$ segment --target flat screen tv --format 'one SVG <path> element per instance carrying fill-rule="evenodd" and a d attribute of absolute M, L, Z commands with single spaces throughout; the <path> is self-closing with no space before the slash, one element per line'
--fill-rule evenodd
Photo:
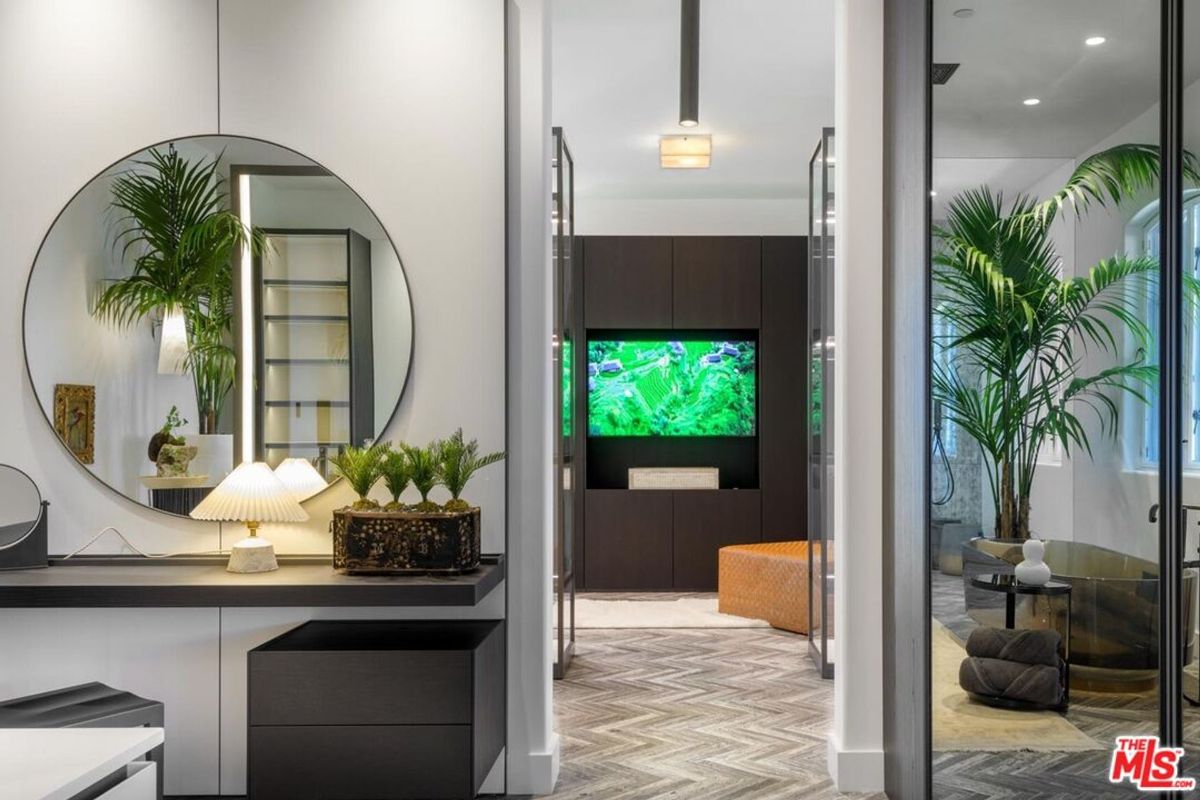
<path fill-rule="evenodd" d="M 756 435 L 757 397 L 756 340 L 743 337 L 680 337 L 676 334 L 655 338 L 643 337 L 620 339 L 613 335 L 587 340 L 588 434 L 593 437 L 751 437 Z"/>

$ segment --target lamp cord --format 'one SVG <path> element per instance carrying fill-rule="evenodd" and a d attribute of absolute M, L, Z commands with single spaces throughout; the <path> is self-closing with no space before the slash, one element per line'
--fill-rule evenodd
<path fill-rule="evenodd" d="M 108 526 L 97 533 L 83 545 L 70 553 L 57 560 L 63 561 L 73 558 L 91 546 L 107 533 L 112 532 L 128 547 L 144 558 L 151 559 L 159 559 L 182 556 L 228 555 L 230 551 L 224 550 L 192 551 L 183 551 L 161 554 L 153 554 L 144 552 L 119 530 L 112 526 Z"/>

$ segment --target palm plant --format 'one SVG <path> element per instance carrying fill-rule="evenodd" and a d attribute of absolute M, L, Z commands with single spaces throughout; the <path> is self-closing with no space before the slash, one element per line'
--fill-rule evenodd
<path fill-rule="evenodd" d="M 195 384 L 202 432 L 215 432 L 222 404 L 233 383 L 235 360 L 225 345 L 232 318 L 232 258 L 248 242 L 254 252 L 260 252 L 266 239 L 260 231 L 249 231 L 228 208 L 228 200 L 216 158 L 189 163 L 170 145 L 165 152 L 155 149 L 113 180 L 111 206 L 115 213 L 113 240 L 122 260 L 130 263 L 130 274 L 106 286 L 93 307 L 93 316 L 124 329 L 150 316 L 183 313 L 190 341 L 198 343 L 199 352 L 188 360 Z"/>
<path fill-rule="evenodd" d="M 410 478 L 414 486 L 420 494 L 421 500 L 414 508 L 419 511 L 424 512 L 438 511 L 440 507 L 428 499 L 429 494 L 439 481 L 439 466 L 442 442 L 436 440 L 424 448 L 407 445 L 402 446 L 407 460 Z"/>
<path fill-rule="evenodd" d="M 404 451 L 404 446 L 401 442 L 398 449 L 388 448 L 383 457 L 380 468 L 384 483 L 392 497 L 392 501 L 386 506 L 386 510 L 399 510 L 404 506 L 400 502 L 400 496 L 411 480 L 409 463 Z"/>
<path fill-rule="evenodd" d="M 472 475 L 480 469 L 503 459 L 505 455 L 503 451 L 480 456 L 478 452 L 479 448 L 477 440 L 464 441 L 463 431 L 460 427 L 447 439 L 441 443 L 437 469 L 437 476 L 450 493 L 452 499 L 444 505 L 447 511 L 467 511 L 471 506 L 459 496 Z"/>
<path fill-rule="evenodd" d="M 347 446 L 330 460 L 336 473 L 345 479 L 358 496 L 358 500 L 353 504 L 353 508 L 360 510 L 378 508 L 379 503 L 367 496 L 381 476 L 383 460 L 389 448 L 381 443 L 363 447 Z"/>
<path fill-rule="evenodd" d="M 1097 416 L 1102 432 L 1115 437 L 1118 429 L 1118 399 L 1122 394 L 1146 403 L 1146 389 L 1154 387 L 1159 369 L 1145 360 L 1152 334 L 1137 306 L 1138 297 L 1156 288 L 1157 258 L 1117 255 L 1100 261 L 1085 275 L 1060 278 L 1061 262 L 1049 225 L 1066 209 L 1080 216 L 1093 206 L 1114 205 L 1157 184 L 1158 147 L 1128 143 L 1082 160 L 1064 187 L 1044 201 L 1020 195 L 1011 205 L 985 187 L 961 193 L 948 204 L 946 222 L 934 230 L 937 246 L 933 261 L 937 311 L 952 332 L 935 342 L 949 357 L 935 360 L 932 395 L 947 417 L 980 445 L 994 503 L 997 537 L 1029 538 L 1030 497 L 1041 448 L 1057 441 L 1066 457 L 1074 447 L 1091 454 L 1089 434 L 1077 412 L 1087 409 Z M 1089 352 L 1100 356 L 1111 365 L 1093 370 L 1087 359 Z M 1192 179 L 1198 174 L 1190 153 L 1184 169 Z"/>

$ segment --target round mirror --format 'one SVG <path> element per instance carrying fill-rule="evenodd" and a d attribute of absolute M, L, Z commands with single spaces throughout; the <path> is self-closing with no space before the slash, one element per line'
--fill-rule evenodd
<path fill-rule="evenodd" d="M 96 478 L 127 497 L 160 510 L 185 515 L 246 456 L 284 468 L 285 481 L 303 499 L 332 482 L 331 461 L 343 447 L 380 437 L 395 411 L 408 376 L 414 334 L 408 282 L 397 251 L 377 217 L 352 189 L 317 163 L 281 146 L 245 137 L 207 136 L 176 140 L 144 149 L 108 167 L 79 191 L 56 218 L 39 249 L 27 287 L 24 314 L 25 354 L 32 386 L 47 419 L 68 451 Z"/>
<path fill-rule="evenodd" d="M 16 545 L 26 538 L 36 526 L 42 514 L 41 496 L 39 489 L 28 475 L 12 466 L 0 464 L 0 550 Z"/>

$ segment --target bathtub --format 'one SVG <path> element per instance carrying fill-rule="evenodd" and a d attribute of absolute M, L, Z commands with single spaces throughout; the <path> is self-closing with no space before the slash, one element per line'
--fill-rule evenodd
<path fill-rule="evenodd" d="M 1071 584 L 1071 632 L 1069 645 L 1072 688 L 1095 691 L 1145 691 L 1158 684 L 1158 564 L 1093 544 L 1049 540 L 1045 541 L 1045 561 L 1050 566 L 1055 580 Z M 970 586 L 970 578 L 985 573 L 1012 573 L 1014 565 L 1022 560 L 1021 541 L 976 538 L 962 545 L 964 590 L 968 615 L 978 624 L 1001 627 L 1004 623 L 1004 595 Z M 1186 664 L 1191 662 L 1195 649 L 1195 608 L 1198 576 L 1195 568 L 1184 571 L 1182 631 Z M 1052 625 L 1061 631 L 1066 627 L 1055 616 L 1064 613 L 1045 597 L 1029 596 L 1019 612 L 1018 623 Z"/>

